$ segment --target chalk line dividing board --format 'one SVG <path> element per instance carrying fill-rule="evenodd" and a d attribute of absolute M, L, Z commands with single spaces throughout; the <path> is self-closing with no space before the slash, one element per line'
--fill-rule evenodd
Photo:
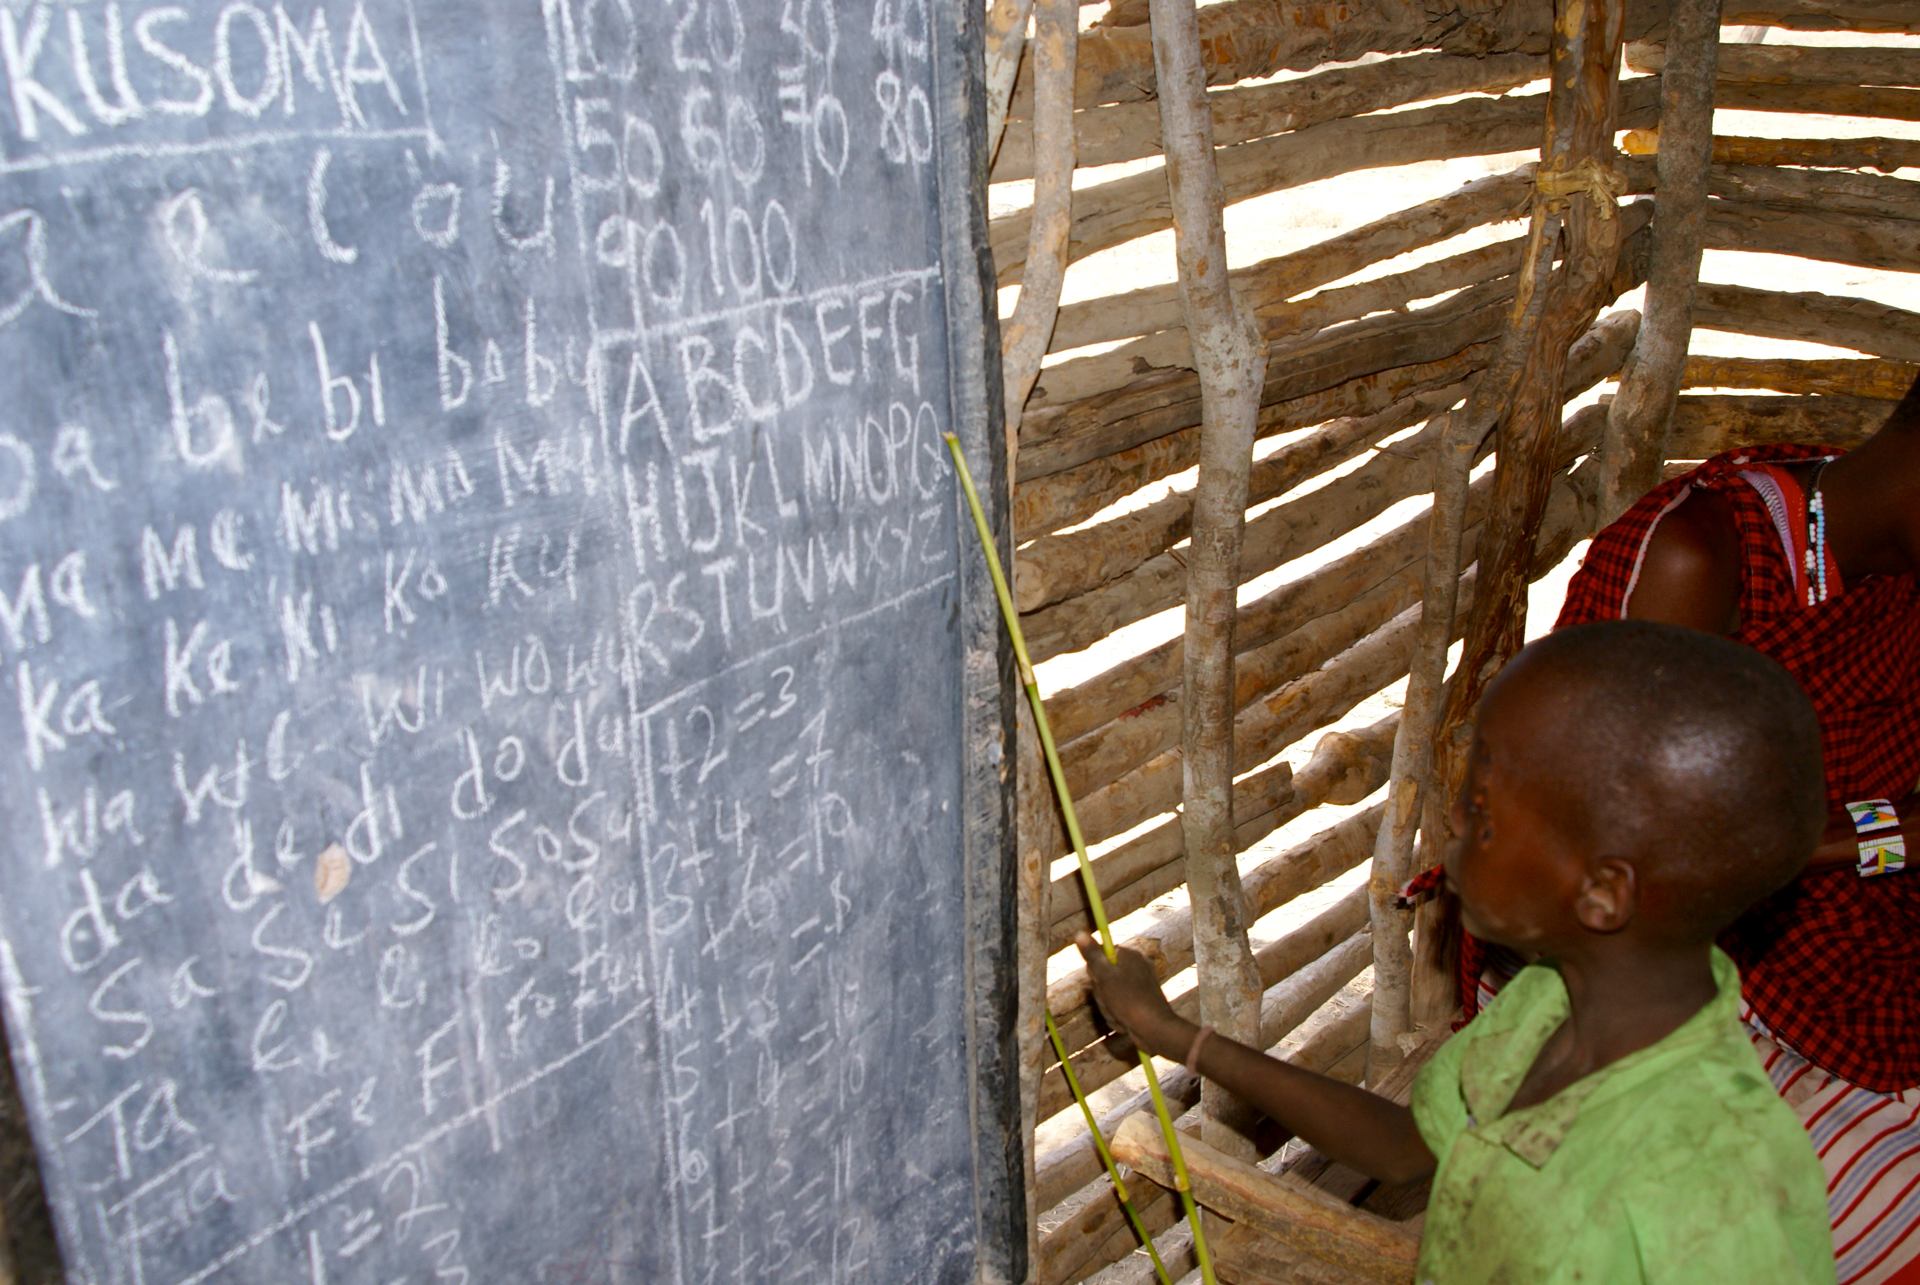
<path fill-rule="evenodd" d="M 955 429 L 985 474 L 995 453 L 974 31 L 963 7 L 902 0 L 311 0 L 0 4 L 0 714 L 10 763 L 0 782 L 0 956 L 8 1033 L 73 1280 L 92 1282 L 999 1281 L 1025 1272 L 1011 1034 L 1006 664 L 940 440 Z"/>

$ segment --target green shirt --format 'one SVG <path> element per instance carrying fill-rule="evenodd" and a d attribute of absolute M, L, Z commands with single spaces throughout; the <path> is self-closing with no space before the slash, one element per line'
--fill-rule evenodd
<path fill-rule="evenodd" d="M 1424 1282 L 1595 1282 L 1833 1282 L 1835 1269 L 1822 1170 L 1802 1127 L 1770 1085 L 1738 1021 L 1739 978 L 1733 962 L 1715 948 L 1712 958 L 1716 997 L 1666 1038 L 1578 1081 L 1546 1101 L 1518 1111 L 1505 1110 L 1545 1043 L 1569 1015 L 1569 996 L 1557 970 L 1531 965 L 1514 978 L 1480 1017 L 1444 1044 L 1416 1080 L 1410 1104 L 1422 1136 L 1438 1160 L 1415 1277 Z"/>

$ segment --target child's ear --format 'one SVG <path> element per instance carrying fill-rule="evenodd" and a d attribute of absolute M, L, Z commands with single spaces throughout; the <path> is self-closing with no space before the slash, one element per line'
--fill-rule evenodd
<path fill-rule="evenodd" d="M 1633 863 L 1619 858 L 1606 858 L 1590 868 L 1577 895 L 1574 908 L 1577 921 L 1589 931 L 1605 934 L 1617 933 L 1632 921 L 1637 901 L 1637 877 Z"/>

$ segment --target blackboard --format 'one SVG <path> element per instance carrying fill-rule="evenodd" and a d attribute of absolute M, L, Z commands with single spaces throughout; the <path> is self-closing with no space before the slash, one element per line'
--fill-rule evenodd
<path fill-rule="evenodd" d="M 648 1282 L 1006 1280 L 1025 1273 L 1011 1017 L 1006 664 L 940 440 L 951 429 L 996 482 L 976 38 L 968 7 L 898 0 L 273 0 L 0 4 L 0 718 L 12 762 L 0 780 L 0 953 L 7 1032 L 74 1281 Z"/>

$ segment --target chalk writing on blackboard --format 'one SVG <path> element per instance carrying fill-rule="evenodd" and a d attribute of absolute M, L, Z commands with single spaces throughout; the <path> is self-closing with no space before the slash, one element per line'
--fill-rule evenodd
<path fill-rule="evenodd" d="M 0 963 L 10 1033 L 75 1280 L 968 1280 L 977 1254 L 966 939 L 957 525 L 940 436 L 957 425 L 936 124 L 938 32 L 923 3 L 790 0 L 764 13 L 733 0 L 0 4 L 0 718 L 19 729 L 0 803 L 8 827 Z"/>

